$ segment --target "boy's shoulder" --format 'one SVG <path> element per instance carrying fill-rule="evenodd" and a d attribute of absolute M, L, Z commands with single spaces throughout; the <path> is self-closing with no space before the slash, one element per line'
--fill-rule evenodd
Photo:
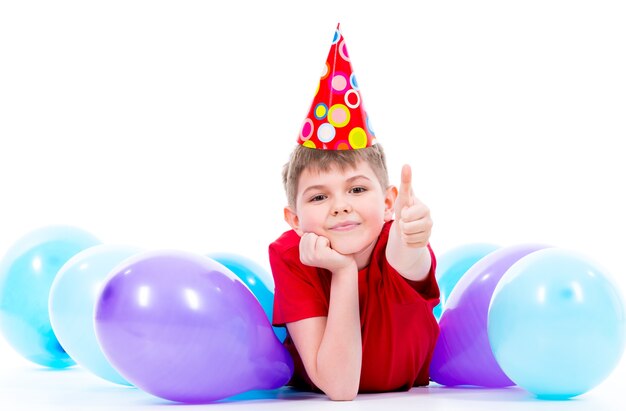
<path fill-rule="evenodd" d="M 285 232 L 276 240 L 270 244 L 269 248 L 273 251 L 282 254 L 293 252 L 299 253 L 299 247 L 300 237 L 294 230 L 290 230 Z"/>

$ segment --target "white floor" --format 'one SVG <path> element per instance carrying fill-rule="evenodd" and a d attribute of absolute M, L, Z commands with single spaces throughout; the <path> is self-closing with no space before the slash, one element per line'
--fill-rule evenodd
<path fill-rule="evenodd" d="M 0 349 L 0 410 L 42 410 L 101 409 L 128 410 L 185 409 L 196 408 L 220 410 L 264 410 L 293 409 L 295 405 L 301 411 L 334 409 L 367 410 L 442 410 L 504 410 L 508 411 L 525 410 L 549 410 L 626 411 L 626 398 L 623 382 L 626 378 L 626 361 L 623 357 L 621 364 L 601 385 L 579 397 L 565 401 L 540 401 L 520 388 L 496 389 L 480 389 L 476 388 L 454 389 L 442 387 L 435 384 L 427 388 L 416 388 L 404 393 L 370 394 L 359 395 L 353 402 L 333 402 L 321 395 L 298 392 L 285 388 L 273 391 L 253 391 L 212 404 L 196 405 L 184 405 L 163 400 L 134 388 L 121 387 L 101 379 L 78 367 L 60 371 L 54 371 L 32 365 L 9 351 Z"/>

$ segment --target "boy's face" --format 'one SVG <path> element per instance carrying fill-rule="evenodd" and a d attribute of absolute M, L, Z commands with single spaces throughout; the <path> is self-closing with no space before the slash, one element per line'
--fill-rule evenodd
<path fill-rule="evenodd" d="M 385 222 L 393 218 L 393 206 L 398 190 L 393 186 L 384 191 L 371 167 L 365 162 L 361 160 L 353 170 L 349 168 L 343 171 L 338 167 L 333 167 L 327 172 L 305 169 L 299 179 L 296 201 L 296 211 L 285 207 L 285 219 L 300 236 L 309 232 L 328 238 L 332 249 L 342 254 L 357 254 L 371 248 L 378 237 Z"/>

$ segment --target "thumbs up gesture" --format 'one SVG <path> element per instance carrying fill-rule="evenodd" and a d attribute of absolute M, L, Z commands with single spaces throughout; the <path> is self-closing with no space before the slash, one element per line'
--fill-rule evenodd
<path fill-rule="evenodd" d="M 431 232 L 432 225 L 432 221 L 428 207 L 415 197 L 412 187 L 412 173 L 409 165 L 404 165 L 402 169 L 401 182 L 397 198 L 395 202 L 396 228 L 397 233 L 400 237 L 402 244 L 412 248 L 419 248 L 424 247 L 428 244 Z"/>

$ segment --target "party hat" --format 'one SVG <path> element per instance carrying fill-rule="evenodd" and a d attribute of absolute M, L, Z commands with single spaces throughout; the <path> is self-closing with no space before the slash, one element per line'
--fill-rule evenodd
<path fill-rule="evenodd" d="M 328 56 L 323 74 L 320 79 L 309 113 L 302 126 L 298 140 L 299 144 L 309 148 L 327 150 L 342 150 L 359 149 L 371 146 L 376 143 L 375 135 L 371 129 L 368 115 L 364 109 L 361 96 L 350 61 L 344 38 L 338 24 Z"/>

